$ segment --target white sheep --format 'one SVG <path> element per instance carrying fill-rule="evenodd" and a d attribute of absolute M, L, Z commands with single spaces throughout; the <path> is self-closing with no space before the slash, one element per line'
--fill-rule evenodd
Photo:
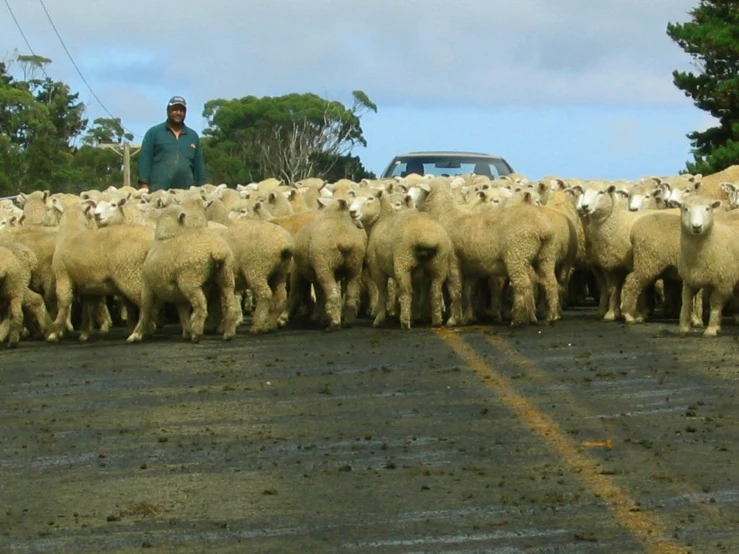
<path fill-rule="evenodd" d="M 122 298 L 129 314 L 134 314 L 141 300 L 142 281 L 141 268 L 153 239 L 154 232 L 149 228 L 137 225 L 118 225 L 97 229 L 93 223 L 91 203 L 73 205 L 65 210 L 60 222 L 52 263 L 58 307 L 55 319 L 46 340 L 55 343 L 63 337 L 69 312 L 75 294 L 82 298 L 96 299 L 99 304 L 104 297 L 117 295 Z M 82 329 L 80 340 L 88 339 L 92 330 L 90 325 Z M 110 325 L 106 325 L 101 331 L 106 332 Z"/>
<path fill-rule="evenodd" d="M 690 195 L 681 206 L 680 249 L 678 272 L 683 281 L 682 300 L 679 328 L 679 334 L 684 335 L 690 332 L 691 312 L 694 298 L 700 289 L 705 289 L 710 299 L 710 314 L 708 324 L 703 334 L 706 337 L 716 336 L 721 330 L 722 311 L 726 302 L 731 298 L 739 281 L 739 244 L 737 240 L 737 228 L 729 222 L 718 221 L 713 212 L 721 207 L 721 201 L 697 195 Z"/>
<path fill-rule="evenodd" d="M 360 300 L 362 266 L 365 256 L 367 237 L 365 231 L 355 224 L 349 214 L 349 204 L 343 199 L 320 199 L 322 207 L 320 217 L 300 229 L 294 236 L 295 246 L 290 282 L 288 307 L 282 319 L 283 324 L 302 302 L 308 300 L 310 285 L 312 285 L 316 296 L 315 319 L 327 319 L 327 329 L 334 330 L 344 325 L 351 325 L 357 316 Z M 342 310 L 342 281 L 345 294 Z"/>
<path fill-rule="evenodd" d="M 411 313 L 413 293 L 413 281 L 428 280 L 432 326 L 440 326 L 443 322 L 443 284 L 449 280 L 448 289 L 451 301 L 449 325 L 461 323 L 461 287 L 458 263 L 451 240 L 443 226 L 429 214 L 412 209 L 401 210 L 392 202 L 390 194 L 385 194 L 380 190 L 371 196 L 356 198 L 350 207 L 350 213 L 354 219 L 360 221 L 368 232 L 367 263 L 379 296 L 375 305 L 376 310 L 373 326 L 381 326 L 386 316 L 388 288 L 388 279 L 392 278 L 398 289 L 401 329 L 411 329 Z"/>
<path fill-rule="evenodd" d="M 0 300 L 7 302 L 8 317 L 6 324 L 0 326 L 0 343 L 4 342 L 7 337 L 9 347 L 15 347 L 19 343 L 24 321 L 24 309 L 33 316 L 35 325 L 42 335 L 46 333 L 51 322 L 42 298 L 30 288 L 33 272 L 35 271 L 37 262 L 35 254 L 29 249 L 17 243 L 7 243 L 0 247 Z"/>
<path fill-rule="evenodd" d="M 587 237 L 588 255 L 593 265 L 599 268 L 603 273 L 608 301 L 607 310 L 603 317 L 603 321 L 614 321 L 620 317 L 620 299 L 622 282 L 626 275 L 633 268 L 632 251 L 630 232 L 634 223 L 649 212 L 642 211 L 632 212 L 625 208 L 619 197 L 625 197 L 625 193 L 612 184 L 606 189 L 590 189 L 586 190 L 581 203 L 581 211 L 586 218 L 585 229 Z"/>
<path fill-rule="evenodd" d="M 158 221 L 153 242 L 141 267 L 143 282 L 141 294 L 141 307 L 138 323 L 127 339 L 129 343 L 140 342 L 144 336 L 153 332 L 156 316 L 162 303 L 171 303 L 177 307 L 184 338 L 198 343 L 203 333 L 208 311 L 207 304 L 207 295 L 209 286 L 217 286 L 221 303 L 223 339 L 228 341 L 235 335 L 238 316 L 234 293 L 234 255 L 225 239 L 218 235 L 218 231 L 208 229 L 198 222 L 190 228 L 188 221 L 189 215 L 182 206 L 175 204 L 164 209 Z"/>

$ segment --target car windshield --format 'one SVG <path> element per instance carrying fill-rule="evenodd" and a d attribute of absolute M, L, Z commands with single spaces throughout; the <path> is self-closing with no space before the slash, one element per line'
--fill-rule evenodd
<path fill-rule="evenodd" d="M 511 169 L 503 159 L 480 156 L 452 156 L 434 155 L 430 156 L 397 157 L 385 173 L 384 177 L 404 176 L 411 173 L 416 173 L 420 175 L 447 176 L 454 176 L 474 173 L 478 175 L 485 175 L 495 178 L 512 173 Z"/>

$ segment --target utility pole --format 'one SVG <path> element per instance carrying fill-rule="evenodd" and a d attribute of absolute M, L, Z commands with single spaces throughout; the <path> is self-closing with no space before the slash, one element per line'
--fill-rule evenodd
<path fill-rule="evenodd" d="M 140 151 L 142 145 L 136 144 L 131 144 L 124 140 L 122 143 L 99 143 L 96 147 L 104 148 L 108 148 L 114 151 L 118 154 L 122 156 L 123 166 L 123 186 L 131 186 L 131 158 Z"/>

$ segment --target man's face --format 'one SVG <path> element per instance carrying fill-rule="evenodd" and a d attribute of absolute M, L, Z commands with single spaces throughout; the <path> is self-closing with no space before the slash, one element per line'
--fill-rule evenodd
<path fill-rule="evenodd" d="M 183 106 L 179 105 L 175 105 L 168 108 L 168 117 L 170 121 L 176 124 L 180 124 L 183 123 L 186 115 L 186 110 Z"/>

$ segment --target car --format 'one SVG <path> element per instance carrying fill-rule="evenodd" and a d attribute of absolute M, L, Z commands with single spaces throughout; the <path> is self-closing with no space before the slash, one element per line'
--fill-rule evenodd
<path fill-rule="evenodd" d="M 482 153 L 455 151 L 423 151 L 396 155 L 383 172 L 380 178 L 401 177 L 411 173 L 416 173 L 420 175 L 449 176 L 468 174 L 486 175 L 495 178 L 514 173 L 513 167 L 502 157 Z"/>

